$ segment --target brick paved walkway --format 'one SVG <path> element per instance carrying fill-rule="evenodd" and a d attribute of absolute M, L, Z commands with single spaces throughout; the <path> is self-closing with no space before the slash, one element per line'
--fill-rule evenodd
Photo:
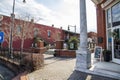
<path fill-rule="evenodd" d="M 48 55 L 46 54 L 44 55 L 45 59 L 45 66 L 43 68 L 33 72 L 27 75 L 29 79 L 30 80 L 67 80 L 72 73 L 74 69 L 75 65 L 75 58 L 63 58 L 53 57 L 53 55 Z"/>
<path fill-rule="evenodd" d="M 78 71 L 74 71 L 75 64 L 76 60 L 75 58 L 63 58 L 53 57 L 53 55 L 50 55 L 44 54 L 45 60 L 45 66 L 42 68 L 27 75 L 28 79 L 31 80 L 117 80 L 115 79 L 109 78 L 101 76 L 90 74 L 83 72 Z"/>

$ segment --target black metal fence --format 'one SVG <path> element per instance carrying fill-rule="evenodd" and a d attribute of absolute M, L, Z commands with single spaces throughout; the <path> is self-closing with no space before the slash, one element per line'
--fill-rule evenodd
<path fill-rule="evenodd" d="M 38 68 L 43 66 L 44 64 L 44 58 L 43 54 L 39 53 L 34 53 L 34 49 L 30 48 L 31 49 L 22 49 L 24 50 L 18 49 L 13 49 L 11 54 L 9 51 L 9 48 L 0 48 L 0 59 L 6 62 L 8 62 L 16 65 L 20 67 L 22 71 L 24 69 L 31 71 L 38 69 Z"/>
<path fill-rule="evenodd" d="M 32 55 L 33 57 L 32 50 L 30 49 L 24 49 L 22 53 L 20 49 L 13 49 L 11 54 L 9 51 L 9 48 L 0 48 L 0 59 L 1 59 L 7 62 L 20 66 L 22 68 L 26 69 L 26 68 L 30 70 L 32 70 L 32 67 L 31 67 L 33 60 L 32 62 L 33 58 Z M 26 60 L 27 57 L 27 62 Z M 28 62 L 28 60 L 29 60 L 29 61 Z"/>

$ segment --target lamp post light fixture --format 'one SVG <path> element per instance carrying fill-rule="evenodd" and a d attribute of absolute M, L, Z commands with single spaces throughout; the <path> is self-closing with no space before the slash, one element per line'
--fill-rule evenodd
<path fill-rule="evenodd" d="M 13 57 L 12 51 L 13 51 L 12 45 L 13 41 L 12 38 L 14 25 L 15 17 L 14 11 L 15 9 L 15 0 L 13 0 L 13 4 L 11 16 L 12 20 L 12 24 L 10 28 L 10 39 L 9 52 L 11 56 L 12 59 Z M 23 0 L 23 4 L 24 3 L 27 1 Z"/>
<path fill-rule="evenodd" d="M 70 27 L 74 27 L 75 33 L 74 31 L 74 36 L 76 36 L 76 24 L 75 26 L 69 25 L 68 25 L 68 31 L 70 31 Z M 69 33 L 68 32 L 68 37 L 70 37 Z"/>
<path fill-rule="evenodd" d="M 69 25 L 68 24 L 68 29 L 70 32 L 70 27 L 74 27 L 75 29 L 74 28 L 76 34 L 76 24 L 75 26 Z"/>
<path fill-rule="evenodd" d="M 75 30 L 74 34 L 75 33 L 76 36 L 76 25 L 75 26 L 69 25 L 68 25 L 68 31 L 67 38 L 69 41 L 70 35 L 70 27 L 74 27 L 75 29 L 73 30 Z"/>

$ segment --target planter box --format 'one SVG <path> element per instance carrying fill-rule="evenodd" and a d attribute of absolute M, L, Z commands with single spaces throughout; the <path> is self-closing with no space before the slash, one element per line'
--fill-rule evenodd
<path fill-rule="evenodd" d="M 55 50 L 55 52 L 54 56 L 59 57 L 73 57 L 71 58 L 76 57 L 76 53 L 75 50 L 66 50 L 58 49 L 60 50 Z"/>
<path fill-rule="evenodd" d="M 105 50 L 104 52 L 103 50 L 104 61 L 109 62 L 111 59 L 112 61 L 112 55 L 111 51 L 107 50 Z"/>
<path fill-rule="evenodd" d="M 41 53 L 42 54 L 47 51 L 46 47 L 42 47 L 44 48 L 32 48 L 32 52 L 35 53 Z"/>
<path fill-rule="evenodd" d="M 56 49 L 63 49 L 63 45 L 64 41 L 63 40 L 60 40 L 55 42 L 56 44 Z"/>

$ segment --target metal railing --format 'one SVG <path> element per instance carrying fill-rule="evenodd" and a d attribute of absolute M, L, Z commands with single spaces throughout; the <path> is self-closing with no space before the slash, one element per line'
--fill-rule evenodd
<path fill-rule="evenodd" d="M 13 49 L 12 54 L 12 58 L 10 52 L 9 53 L 9 48 L 0 48 L 0 59 L 5 61 L 16 65 L 21 67 L 21 71 L 23 69 L 29 68 L 28 69 L 32 70 L 32 67 L 29 65 L 32 65 L 33 56 L 32 58 L 33 54 L 31 53 L 33 53 L 31 49 L 24 49 L 22 53 L 21 54 L 21 50 L 19 49 Z M 26 61 L 26 57 L 30 59 L 27 59 L 30 61 Z M 26 63 L 27 63 L 27 64 L 26 65 Z M 29 66 L 26 66 L 27 65 Z"/>

